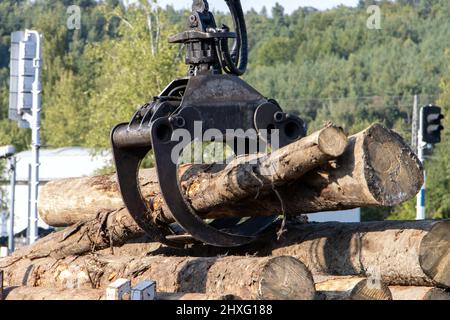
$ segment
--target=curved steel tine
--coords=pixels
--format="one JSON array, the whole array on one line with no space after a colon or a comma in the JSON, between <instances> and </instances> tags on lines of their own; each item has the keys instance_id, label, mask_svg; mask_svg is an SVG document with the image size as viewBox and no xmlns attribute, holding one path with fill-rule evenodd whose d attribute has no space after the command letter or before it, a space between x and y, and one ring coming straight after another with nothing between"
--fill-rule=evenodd
<instances>
[{"instance_id":1,"label":"curved steel tine","mask_svg":"<svg viewBox=\"0 0 450 320\"><path fill-rule=\"evenodd\" d=\"M156 120L152 124L152 143L155 155L155 160L161 191L167 206L175 219L182 227L196 239L208 244L219 247L233 247L242 246L253 242L257 238L248 236L235 235L218 230L207 224L199 217L186 201L182 194L178 177L178 161L180 154L172 155L173 150L178 144L178 142L169 140L167 141L161 141L158 137L158 128L165 126L166 128L172 126L167 118L161 118Z\"/></svg>"},{"instance_id":2,"label":"curved steel tine","mask_svg":"<svg viewBox=\"0 0 450 320\"><path fill-rule=\"evenodd\" d=\"M168 241L165 237L170 233L169 229L165 229L155 224L150 214L150 209L142 195L139 183L139 169L142 161L151 149L151 146L147 147L129 149L123 148L119 148L115 145L114 138L115 131L123 127L128 127L128 123L117 125L112 131L111 139L115 164L116 164L118 184L122 195L123 200L130 214L139 226L153 239L172 246L179 246L179 244Z\"/></svg>"}]
</instances>

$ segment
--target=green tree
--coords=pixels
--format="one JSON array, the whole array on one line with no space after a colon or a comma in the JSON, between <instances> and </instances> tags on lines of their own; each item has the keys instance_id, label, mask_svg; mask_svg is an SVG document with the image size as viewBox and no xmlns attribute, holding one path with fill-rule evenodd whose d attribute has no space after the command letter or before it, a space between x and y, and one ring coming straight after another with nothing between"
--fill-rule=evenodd
<instances>
[{"instance_id":1,"label":"green tree","mask_svg":"<svg viewBox=\"0 0 450 320\"><path fill-rule=\"evenodd\" d=\"M88 46L85 56L91 66L90 71L95 80L93 87L88 91L89 98L87 102L89 106L89 130L86 135L86 145L101 148L109 147L109 133L114 125L128 121L140 105L148 102L175 78L182 75L186 70L182 66L179 48L168 43L165 39L176 32L174 27L165 23L164 11L152 12L151 7L130 6L126 11L117 9L112 14L121 18L121 24L118 30L118 38L105 40ZM149 16L153 19L152 30L149 25Z\"/></svg>"}]
</instances>

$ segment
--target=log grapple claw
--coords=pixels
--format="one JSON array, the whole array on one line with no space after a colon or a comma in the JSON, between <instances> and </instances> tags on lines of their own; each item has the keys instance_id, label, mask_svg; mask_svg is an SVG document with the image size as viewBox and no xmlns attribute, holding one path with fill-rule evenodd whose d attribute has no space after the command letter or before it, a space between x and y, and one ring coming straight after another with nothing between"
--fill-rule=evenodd
<instances>
[{"instance_id":1,"label":"log grapple claw","mask_svg":"<svg viewBox=\"0 0 450 320\"><path fill-rule=\"evenodd\" d=\"M194 1L189 30L171 38L171 42L187 44L186 62L190 65L188 77L175 80L158 96L138 110L129 123L117 125L112 131L111 139L119 186L125 205L139 226L154 239L170 246L181 246L195 242L221 247L237 247L256 241L261 234L278 219L278 215L245 219L235 218L217 219L211 222L201 219L183 195L178 174L182 151L194 142L221 142L232 147L236 155L259 153L269 147L282 147L304 137L306 133L306 123L295 115L284 113L278 103L263 96L239 77L245 70L247 62L247 39L245 23L240 2L229 0L228 4L237 28L236 33L231 33L226 26L218 30L206 1ZM165 203L165 214L170 216L177 222L176 226L164 221L153 221L150 207L140 190L138 173L141 163L150 151L153 151L161 193ZM229 38L235 38L235 44L230 52L226 44Z\"/></svg>"}]
</instances>

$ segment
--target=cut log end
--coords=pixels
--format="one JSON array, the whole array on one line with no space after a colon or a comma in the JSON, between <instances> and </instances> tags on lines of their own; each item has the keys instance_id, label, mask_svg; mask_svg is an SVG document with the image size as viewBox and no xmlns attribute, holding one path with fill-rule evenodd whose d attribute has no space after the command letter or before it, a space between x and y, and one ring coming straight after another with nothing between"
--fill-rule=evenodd
<instances>
[{"instance_id":1,"label":"cut log end","mask_svg":"<svg viewBox=\"0 0 450 320\"><path fill-rule=\"evenodd\" d=\"M347 138L345 134L342 129L334 126L329 127L324 129L319 133L318 142L319 149L325 154L330 156L335 157L341 156L344 152L346 148L347 144Z\"/></svg>"},{"instance_id":2,"label":"cut log end","mask_svg":"<svg viewBox=\"0 0 450 320\"><path fill-rule=\"evenodd\" d=\"M419 257L419 262L425 274L432 279L440 286L450 288L450 220L440 222L436 223L423 239L421 243Z\"/></svg>"},{"instance_id":3,"label":"cut log end","mask_svg":"<svg viewBox=\"0 0 450 320\"><path fill-rule=\"evenodd\" d=\"M327 277L316 275L316 289L318 293L318 298L324 300L392 300L392 295L390 290L386 283L379 281L375 282L366 278L354 277L351 276L347 277L335 277L331 276Z\"/></svg>"},{"instance_id":4,"label":"cut log end","mask_svg":"<svg viewBox=\"0 0 450 320\"><path fill-rule=\"evenodd\" d=\"M259 298L262 300L313 300L316 293L313 278L311 273L305 265L297 259L287 256L281 256L271 259L265 266L261 278L259 289Z\"/></svg>"},{"instance_id":5,"label":"cut log end","mask_svg":"<svg viewBox=\"0 0 450 320\"><path fill-rule=\"evenodd\" d=\"M392 294L389 288L386 284L382 283L378 283L374 284L369 280L365 279L357 284L352 291L351 296L351 300L392 300Z\"/></svg>"},{"instance_id":6,"label":"cut log end","mask_svg":"<svg viewBox=\"0 0 450 320\"><path fill-rule=\"evenodd\" d=\"M365 175L369 189L376 200L383 206L394 206L410 199L412 194L417 194L424 182L422 165L415 154L398 134L379 124L371 126L367 131L363 147L365 159Z\"/></svg>"},{"instance_id":7,"label":"cut log end","mask_svg":"<svg viewBox=\"0 0 450 320\"><path fill-rule=\"evenodd\" d=\"M438 288L432 288L426 293L423 299L424 300L435 300L450 301L450 293L442 289Z\"/></svg>"}]
</instances>

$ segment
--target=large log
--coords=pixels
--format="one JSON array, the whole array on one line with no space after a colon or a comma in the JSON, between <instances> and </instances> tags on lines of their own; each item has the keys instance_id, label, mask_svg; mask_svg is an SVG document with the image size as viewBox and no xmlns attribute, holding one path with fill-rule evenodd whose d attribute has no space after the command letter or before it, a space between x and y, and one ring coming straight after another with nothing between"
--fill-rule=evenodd
<instances>
[{"instance_id":1,"label":"large log","mask_svg":"<svg viewBox=\"0 0 450 320\"><path fill-rule=\"evenodd\" d=\"M391 286L390 289L392 293L393 300L443 300L450 301L450 293L444 290L439 288L429 287L417 287L411 286L413 287L397 286Z\"/></svg>"},{"instance_id":2,"label":"large log","mask_svg":"<svg viewBox=\"0 0 450 320\"><path fill-rule=\"evenodd\" d=\"M275 300L279 299L306 300L315 299L315 290L312 275L303 263L291 257L269 257L265 258L249 257L224 257L204 258L156 256L152 257L108 256L90 255L81 257L70 257L59 260L51 258L43 258L32 261L23 259L5 270L5 281L8 286L32 286L73 289L81 288L105 288L112 281L118 278L130 279L133 285L145 279L151 279L157 282L157 289L163 292L190 293L204 293L210 295L218 295L229 294L242 299L252 299Z\"/></svg>"},{"instance_id":3,"label":"large log","mask_svg":"<svg viewBox=\"0 0 450 320\"><path fill-rule=\"evenodd\" d=\"M227 165L199 166L189 170L190 166L184 166L181 171L181 179L186 190L186 195L192 202L194 208L206 214L205 218L211 218L211 212L208 217L209 208L237 202L248 197L270 190L274 187L294 181L313 169L325 164L343 153L347 144L347 138L341 129L333 126L328 126L312 135L267 155L239 157ZM56 181L47 184L40 193L39 204L39 213L43 220L51 226L62 227L89 220L93 218L99 211L115 211L123 206L114 175L90 178L72 179ZM154 170L144 171L140 180L143 196L153 204L153 212L162 203L156 174ZM173 219L167 211L160 214L172 223ZM234 213L227 212L222 215L231 215ZM279 211L279 203L276 210Z\"/></svg>"},{"instance_id":4,"label":"large log","mask_svg":"<svg viewBox=\"0 0 450 320\"><path fill-rule=\"evenodd\" d=\"M234 216L242 217L272 215L281 211L280 196L282 197L286 214L291 215L373 206L395 206L415 196L423 183L423 171L420 162L400 136L380 125L374 125L366 130L350 138L344 151L341 145L345 139L340 130L334 127L328 127L313 135L263 158L256 164L248 164L249 157L239 158L228 165L208 165L184 166L180 171L182 184L186 197L201 217L207 219ZM40 193L39 206L40 215L47 224L54 226L66 226L94 219L99 212L115 212L123 207L114 175L97 177L55 181L46 185ZM154 170L142 171L140 181L143 195L151 205L152 216L166 222L174 222L170 215L164 208L164 203L160 195L157 178ZM277 168L267 177L268 168ZM273 193L274 184L278 190L278 194ZM340 155L337 161L328 161ZM332 150L331 145L337 146Z\"/></svg>"},{"instance_id":5,"label":"large log","mask_svg":"<svg viewBox=\"0 0 450 320\"><path fill-rule=\"evenodd\" d=\"M325 300L392 300L392 295L388 286L381 281L358 277L349 276L345 277L322 276L314 275L316 291L319 297Z\"/></svg>"},{"instance_id":6,"label":"large log","mask_svg":"<svg viewBox=\"0 0 450 320\"><path fill-rule=\"evenodd\" d=\"M265 241L259 244L261 255L289 255L300 259L315 274L344 275L359 275L369 277L378 277L384 282L390 285L423 286L438 286L446 288L450 288L450 220L438 221L389 221L345 224L339 223L325 223L288 226L288 230L281 241L276 242L277 236L273 235Z\"/></svg>"}]
</instances>

